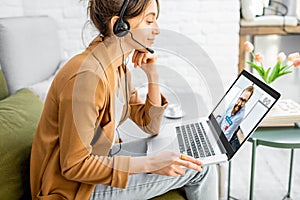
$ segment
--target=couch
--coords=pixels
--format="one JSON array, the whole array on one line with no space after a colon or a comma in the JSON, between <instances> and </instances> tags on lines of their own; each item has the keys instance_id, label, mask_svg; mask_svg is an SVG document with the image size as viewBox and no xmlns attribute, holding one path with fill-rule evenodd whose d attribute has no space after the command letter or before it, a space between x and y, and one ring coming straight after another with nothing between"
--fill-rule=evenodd
<instances>
[{"instance_id":1,"label":"couch","mask_svg":"<svg viewBox=\"0 0 300 200\"><path fill-rule=\"evenodd\" d=\"M19 199L30 199L29 172L29 162L31 145L38 122L43 109L43 99L44 99L52 78L55 72L62 62L62 54L60 51L59 40L56 23L53 19L45 16L37 17L22 17L0 18L0 105L0 151L1 155L0 168L0 199L6 199L10 200Z\"/></svg>"}]
</instances>

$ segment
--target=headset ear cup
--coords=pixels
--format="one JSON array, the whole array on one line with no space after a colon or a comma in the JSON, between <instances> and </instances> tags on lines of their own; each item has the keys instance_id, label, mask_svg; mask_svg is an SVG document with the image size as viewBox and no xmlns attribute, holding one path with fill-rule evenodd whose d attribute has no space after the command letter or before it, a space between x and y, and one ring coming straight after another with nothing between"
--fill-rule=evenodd
<instances>
[{"instance_id":1,"label":"headset ear cup","mask_svg":"<svg viewBox=\"0 0 300 200\"><path fill-rule=\"evenodd\" d=\"M130 26L129 22L120 18L119 18L114 25L113 30L114 34L118 37L123 37L128 34L128 33L130 30Z\"/></svg>"}]
</instances>

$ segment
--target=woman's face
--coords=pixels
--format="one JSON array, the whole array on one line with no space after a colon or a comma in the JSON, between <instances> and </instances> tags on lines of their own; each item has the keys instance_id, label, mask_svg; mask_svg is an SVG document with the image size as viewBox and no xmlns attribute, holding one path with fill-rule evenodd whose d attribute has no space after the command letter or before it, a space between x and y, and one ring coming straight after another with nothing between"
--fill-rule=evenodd
<instances>
[{"instance_id":1,"label":"woman's face","mask_svg":"<svg viewBox=\"0 0 300 200\"><path fill-rule=\"evenodd\" d=\"M133 37L141 43L146 46L152 46L154 42L156 36L160 33L158 24L157 23L157 19L158 11L157 4L155 0L151 0L151 1L145 11L145 12L138 16L129 20L128 20L131 26L131 31L133 35ZM138 44L132 40L130 34L126 35L126 39L130 45L132 45L134 49L135 49L146 52L146 50Z\"/></svg>"}]
</instances>

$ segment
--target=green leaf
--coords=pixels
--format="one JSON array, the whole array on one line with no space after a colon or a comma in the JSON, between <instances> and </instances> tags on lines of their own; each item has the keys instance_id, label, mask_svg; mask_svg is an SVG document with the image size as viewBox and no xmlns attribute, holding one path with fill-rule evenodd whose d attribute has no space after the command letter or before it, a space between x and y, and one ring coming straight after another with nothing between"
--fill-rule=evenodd
<instances>
[{"instance_id":1,"label":"green leaf","mask_svg":"<svg viewBox=\"0 0 300 200\"><path fill-rule=\"evenodd\" d=\"M287 74L292 73L292 71L282 71L284 72L280 72L279 75L280 76Z\"/></svg>"},{"instance_id":2,"label":"green leaf","mask_svg":"<svg viewBox=\"0 0 300 200\"><path fill-rule=\"evenodd\" d=\"M279 75L281 62L279 60L277 63L272 70L272 71L267 81L267 83L270 83L274 81L278 76Z\"/></svg>"},{"instance_id":3,"label":"green leaf","mask_svg":"<svg viewBox=\"0 0 300 200\"><path fill-rule=\"evenodd\" d=\"M278 75L273 81L278 78L286 74L292 73L292 71L283 71L285 72L280 72Z\"/></svg>"},{"instance_id":4,"label":"green leaf","mask_svg":"<svg viewBox=\"0 0 300 200\"><path fill-rule=\"evenodd\" d=\"M263 78L263 79L267 84L268 78L269 73L271 69L271 68L269 67L265 72Z\"/></svg>"},{"instance_id":5,"label":"green leaf","mask_svg":"<svg viewBox=\"0 0 300 200\"><path fill-rule=\"evenodd\" d=\"M288 65L283 65L285 66L281 67L280 71L284 71L290 66Z\"/></svg>"},{"instance_id":6,"label":"green leaf","mask_svg":"<svg viewBox=\"0 0 300 200\"><path fill-rule=\"evenodd\" d=\"M264 77L265 72L263 68L262 67L255 64L251 62L247 62L251 67L255 69L262 78Z\"/></svg>"}]
</instances>

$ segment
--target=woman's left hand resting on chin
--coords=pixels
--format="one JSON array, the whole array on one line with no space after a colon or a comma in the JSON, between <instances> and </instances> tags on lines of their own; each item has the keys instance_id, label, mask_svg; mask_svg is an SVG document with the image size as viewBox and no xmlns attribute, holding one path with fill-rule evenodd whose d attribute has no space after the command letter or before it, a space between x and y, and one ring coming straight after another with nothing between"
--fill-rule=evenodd
<instances>
[{"instance_id":1,"label":"woman's left hand resting on chin","mask_svg":"<svg viewBox=\"0 0 300 200\"><path fill-rule=\"evenodd\" d=\"M148 96L153 104L160 106L162 101L161 102L161 98L158 81L159 77L157 72L156 65L157 56L156 54L152 54L148 52L144 52L136 50L135 50L133 55L132 58L132 63L134 64L134 68L137 68L138 66L144 71L147 76L148 80Z\"/></svg>"},{"instance_id":2,"label":"woman's left hand resting on chin","mask_svg":"<svg viewBox=\"0 0 300 200\"><path fill-rule=\"evenodd\" d=\"M132 58L132 63L134 64L134 68L137 68L138 66L144 71L148 78L154 78L158 79L158 76L156 68L157 55L156 54L152 54L148 52L144 52L136 50L135 50L133 55ZM154 79L153 81L155 81Z\"/></svg>"}]
</instances>

